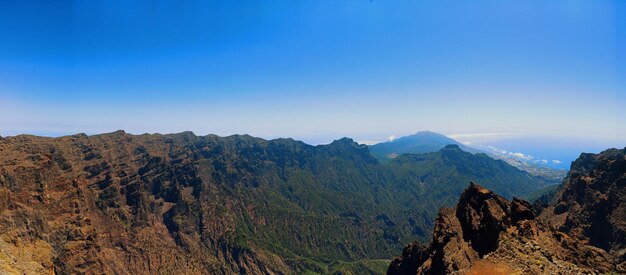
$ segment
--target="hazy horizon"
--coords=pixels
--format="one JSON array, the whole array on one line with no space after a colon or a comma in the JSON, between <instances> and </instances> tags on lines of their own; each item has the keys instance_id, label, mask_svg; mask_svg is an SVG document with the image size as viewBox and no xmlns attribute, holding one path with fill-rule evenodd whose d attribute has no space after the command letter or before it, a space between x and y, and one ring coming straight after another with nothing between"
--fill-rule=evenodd
<instances>
[{"instance_id":1,"label":"hazy horizon","mask_svg":"<svg viewBox=\"0 0 626 275\"><path fill-rule=\"evenodd\" d=\"M621 139L596 139L588 137L564 136L540 136L514 133L451 134L439 133L433 133L442 134L468 146L486 153L492 153L511 157L537 165L550 167L555 169L568 170L571 162L578 158L581 153L599 153L610 148L620 149L626 147L626 143ZM391 141L401 137L423 132L433 132L429 130L420 130L415 132L408 132L404 134L385 136L376 135L374 139L366 139L371 137L338 136L334 137L322 136L317 139L309 137L302 138L295 136L254 136L270 140L278 138L292 138L311 145L319 145L328 144L335 140L345 137L351 138L359 144L372 145L379 143ZM0 136L13 136L21 134L31 134L40 136L55 137L70 135L79 133L50 134L46 133L13 133L0 131ZM138 135L143 134L176 134L174 133L136 133L124 131L130 134ZM209 135L214 133L193 133L199 136ZM89 135L95 135L104 133L85 133ZM248 133L235 133L239 135Z\"/></svg>"}]
</instances>

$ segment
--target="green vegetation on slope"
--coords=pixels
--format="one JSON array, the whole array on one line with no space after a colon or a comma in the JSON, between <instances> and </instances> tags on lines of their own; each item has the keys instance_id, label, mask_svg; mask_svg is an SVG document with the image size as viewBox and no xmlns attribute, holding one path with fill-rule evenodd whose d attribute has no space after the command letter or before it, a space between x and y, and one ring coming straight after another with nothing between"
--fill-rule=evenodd
<instances>
[{"instance_id":1,"label":"green vegetation on slope","mask_svg":"<svg viewBox=\"0 0 626 275\"><path fill-rule=\"evenodd\" d=\"M545 204L553 203L553 199L558 189L561 185L562 184L553 184L555 185L550 185L531 193L521 197L523 199L532 203L537 202Z\"/></svg>"},{"instance_id":2,"label":"green vegetation on slope","mask_svg":"<svg viewBox=\"0 0 626 275\"><path fill-rule=\"evenodd\" d=\"M4 156L19 155L20 161L7 159L6 163L25 163L25 167L37 167L33 162L50 155L50 165L38 170L6 168L0 179L0 188L19 188L12 191L23 195L12 198L46 197L44 186L59 185L65 195L86 194L87 199L71 197L94 221L106 225L122 238L118 243L128 246L137 236L169 244L171 253L182 255L194 251L190 258L179 256L176 260L192 269L197 268L236 272L246 268L260 272L264 268L284 271L286 265L297 272L309 271L321 273L353 271L359 273L379 270L369 259L387 259L401 251L404 244L416 239L427 241L438 208L452 204L470 181L478 182L508 197L526 194L545 186L544 182L501 161L493 160L485 155L466 153L456 146L448 146L436 152L418 155L407 154L382 164L372 155L367 147L344 138L327 145L313 146L289 139L265 140L248 136L217 137L212 135L200 137L190 134L133 136L118 132L110 134L89 137L82 135L56 139L17 137L5 142L20 149L6 149ZM36 207L40 211L49 219L66 217L55 213L69 213L64 204L51 201ZM68 253L55 260L68 272L76 265L82 269L81 261L64 258L74 255ZM117 259L126 259L128 251L109 249L118 253ZM84 255L99 255L96 245L83 248L95 250ZM144 251L144 243L138 241L136 251ZM76 251L75 259L87 257ZM64 219L51 224L65 224ZM54 247L61 247L64 243L54 243Z\"/></svg>"},{"instance_id":3,"label":"green vegetation on slope","mask_svg":"<svg viewBox=\"0 0 626 275\"><path fill-rule=\"evenodd\" d=\"M249 246L257 247L271 251L288 260L292 266L318 269L325 264L312 268L313 263L331 263L339 260L351 262L367 259L386 258L400 250L403 244L415 239L426 241L436 213L441 206L451 205L470 181L479 182L508 197L529 193L544 186L545 182L509 165L502 161L494 160L483 154L473 154L462 151L458 146L448 146L435 153L417 155L411 154L403 155L385 164L381 164L370 155L367 147L359 145L348 139L341 139L330 144L315 147L291 140L266 141L244 137L233 137L225 144L238 146L233 155L218 154L205 155L210 162L229 161L222 171L215 171L213 175L225 175L230 169L235 189L235 198L252 211L253 218L245 212L238 216L240 226L245 227L245 235L236 240L247 240ZM215 182L225 182L223 178L216 178Z\"/></svg>"}]
</instances>

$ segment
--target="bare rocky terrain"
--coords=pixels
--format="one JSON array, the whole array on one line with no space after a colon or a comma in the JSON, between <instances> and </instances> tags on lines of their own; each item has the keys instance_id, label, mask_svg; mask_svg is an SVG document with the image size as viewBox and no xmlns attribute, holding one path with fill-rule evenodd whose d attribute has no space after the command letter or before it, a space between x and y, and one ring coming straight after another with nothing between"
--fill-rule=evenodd
<instances>
[{"instance_id":1,"label":"bare rocky terrain","mask_svg":"<svg viewBox=\"0 0 626 275\"><path fill-rule=\"evenodd\" d=\"M554 198L555 204L534 207L525 201L517 199L510 201L485 188L473 183L465 190L455 208L443 208L438 215L430 244L425 246L416 241L406 246L401 256L393 260L388 269L388 274L595 274L626 272L624 242L626 218L626 150L609 149L599 154L583 154L573 164L570 172Z\"/></svg>"}]
</instances>

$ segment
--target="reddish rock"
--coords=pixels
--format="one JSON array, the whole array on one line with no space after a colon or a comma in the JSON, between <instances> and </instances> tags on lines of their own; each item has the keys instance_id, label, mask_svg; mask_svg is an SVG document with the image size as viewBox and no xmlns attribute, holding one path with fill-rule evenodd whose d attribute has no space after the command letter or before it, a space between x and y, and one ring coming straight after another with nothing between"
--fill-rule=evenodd
<instances>
[{"instance_id":1,"label":"reddish rock","mask_svg":"<svg viewBox=\"0 0 626 275\"><path fill-rule=\"evenodd\" d=\"M542 212L543 219L555 227L584 243L600 248L611 253L621 273L626 271L626 148L620 150L616 149L610 149L598 154L582 154L579 159L572 163L571 169L562 186L556 195L557 205Z\"/></svg>"},{"instance_id":2,"label":"reddish rock","mask_svg":"<svg viewBox=\"0 0 626 275\"><path fill-rule=\"evenodd\" d=\"M602 250L575 241L564 234L558 232L536 219L529 203L515 198L512 202L478 185L471 183L461 196L455 209L443 208L438 215L430 244L426 247L413 243L406 247L402 256L394 259L388 268L388 274L507 274L513 272L528 274L553 273L596 273L616 270L616 266L611 263L610 256Z\"/></svg>"}]
</instances>

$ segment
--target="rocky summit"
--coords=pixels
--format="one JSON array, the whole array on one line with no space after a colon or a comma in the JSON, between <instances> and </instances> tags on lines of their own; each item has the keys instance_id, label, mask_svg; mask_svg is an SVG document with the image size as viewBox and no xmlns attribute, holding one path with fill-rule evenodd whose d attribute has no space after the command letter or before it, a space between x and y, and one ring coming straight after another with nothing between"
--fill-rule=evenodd
<instances>
[{"instance_id":1,"label":"rocky summit","mask_svg":"<svg viewBox=\"0 0 626 275\"><path fill-rule=\"evenodd\" d=\"M604 273L618 270L610 254L600 248L583 243L565 233L556 230L544 221L537 218L530 204L525 201L517 199L510 201L472 182L461 196L455 208L443 208L438 215L430 244L427 247L415 242L405 247L402 256L394 259L389 266L388 274L509 274L513 273L532 274L587 274Z\"/></svg>"},{"instance_id":2,"label":"rocky summit","mask_svg":"<svg viewBox=\"0 0 626 275\"><path fill-rule=\"evenodd\" d=\"M542 211L541 218L548 222L554 227L583 243L598 247L610 253L615 260L619 271L626 272L626 148L622 149L610 149L597 154L583 154L573 163L570 171L563 184L556 194L554 199L555 203Z\"/></svg>"}]
</instances>

